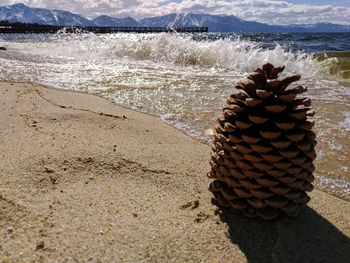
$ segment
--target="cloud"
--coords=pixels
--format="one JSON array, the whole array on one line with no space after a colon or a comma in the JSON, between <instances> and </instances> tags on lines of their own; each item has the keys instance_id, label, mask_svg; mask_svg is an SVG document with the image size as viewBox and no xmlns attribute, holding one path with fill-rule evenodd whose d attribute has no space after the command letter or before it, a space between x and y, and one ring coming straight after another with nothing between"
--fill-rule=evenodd
<instances>
[{"instance_id":1,"label":"cloud","mask_svg":"<svg viewBox=\"0 0 350 263\"><path fill-rule=\"evenodd\" d=\"M334 4L334 0L329 0L330 5L324 4L314 4L310 3L298 4L291 3L292 0L198 0L49 0L22 0L22 2L32 7L40 7L52 9L61 9L80 14L89 18L93 18L103 14L117 17L132 16L136 18L185 12L221 14L235 15L242 19L267 23L272 24L292 24L326 22L345 24L350 24L350 7L338 6ZM1 5L18 3L18 0L2 0ZM327 0L322 1L322 3L326 2Z\"/></svg>"}]
</instances>

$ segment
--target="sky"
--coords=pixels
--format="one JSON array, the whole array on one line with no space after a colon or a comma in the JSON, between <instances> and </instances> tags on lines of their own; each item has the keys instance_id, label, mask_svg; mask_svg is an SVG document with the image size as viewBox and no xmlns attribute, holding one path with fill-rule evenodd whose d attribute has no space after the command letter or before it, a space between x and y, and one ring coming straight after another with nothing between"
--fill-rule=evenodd
<instances>
[{"instance_id":1,"label":"sky","mask_svg":"<svg viewBox=\"0 0 350 263\"><path fill-rule=\"evenodd\" d=\"M216 0L218 1L210 0L20 0L0 0L0 6L18 3L23 3L33 7L65 10L82 15L89 18L94 18L100 15L107 15L115 17L122 17L131 16L137 19L139 18L185 12L192 13L198 13L221 14L234 15L242 19L273 24L296 24L326 22L342 24L350 24L350 0Z\"/></svg>"}]
</instances>

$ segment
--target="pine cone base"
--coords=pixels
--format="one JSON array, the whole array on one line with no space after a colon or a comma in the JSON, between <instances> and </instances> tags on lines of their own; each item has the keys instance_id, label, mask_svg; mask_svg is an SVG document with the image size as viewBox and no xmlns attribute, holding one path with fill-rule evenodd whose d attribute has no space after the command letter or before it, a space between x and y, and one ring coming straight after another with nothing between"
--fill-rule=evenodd
<instances>
[{"instance_id":1,"label":"pine cone base","mask_svg":"<svg viewBox=\"0 0 350 263\"><path fill-rule=\"evenodd\" d=\"M279 80L278 77L285 67L274 68L272 64L265 64L261 69L257 69L249 78L249 82L236 85L240 92L231 95L223 109L223 114L218 117L218 123L215 128L214 139L212 147L211 168L208 177L214 179L208 188L214 194L213 203L221 207L230 208L251 218L259 218L271 220L283 214L293 218L298 215L299 208L309 202L310 198L306 192L312 191L314 178L313 173L315 169L313 161L316 157L314 148L316 144L315 133L311 131L314 124L313 116L314 112L311 108L311 100L307 98L297 98L298 94L304 93L307 89L301 86L288 88L288 85L300 79L298 75L289 77Z\"/></svg>"}]
</instances>

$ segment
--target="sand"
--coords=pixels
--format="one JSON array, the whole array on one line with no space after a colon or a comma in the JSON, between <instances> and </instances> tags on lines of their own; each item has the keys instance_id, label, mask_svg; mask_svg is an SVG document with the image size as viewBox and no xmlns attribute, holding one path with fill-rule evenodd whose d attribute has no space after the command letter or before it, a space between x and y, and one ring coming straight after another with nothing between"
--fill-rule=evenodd
<instances>
[{"instance_id":1,"label":"sand","mask_svg":"<svg viewBox=\"0 0 350 263\"><path fill-rule=\"evenodd\" d=\"M217 213L216 209L210 202L211 194L207 189L209 181L206 176L209 167L210 147L192 139L154 117L125 109L97 96L50 89L26 83L0 82L0 258L0 262L339 262L350 262L350 203L317 190L312 192L312 200L297 219L283 219L271 222L248 219L228 212Z\"/></svg>"}]
</instances>

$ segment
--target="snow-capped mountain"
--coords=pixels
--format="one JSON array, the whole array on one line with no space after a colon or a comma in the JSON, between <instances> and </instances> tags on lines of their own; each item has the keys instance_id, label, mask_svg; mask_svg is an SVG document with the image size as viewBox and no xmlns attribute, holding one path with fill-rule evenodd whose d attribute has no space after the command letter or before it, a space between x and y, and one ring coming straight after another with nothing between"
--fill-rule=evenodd
<instances>
[{"instance_id":1,"label":"snow-capped mountain","mask_svg":"<svg viewBox=\"0 0 350 263\"><path fill-rule=\"evenodd\" d=\"M104 26L129 27L140 26L140 24L134 19L130 17L122 18L114 18L109 16L103 15L92 20L93 25L98 26L104 27Z\"/></svg>"},{"instance_id":2,"label":"snow-capped mountain","mask_svg":"<svg viewBox=\"0 0 350 263\"><path fill-rule=\"evenodd\" d=\"M177 15L175 14L169 14L169 15L154 17L146 18L139 20L140 25L143 26L154 27L171 26L169 27L173 26L175 20Z\"/></svg>"},{"instance_id":3,"label":"snow-capped mountain","mask_svg":"<svg viewBox=\"0 0 350 263\"><path fill-rule=\"evenodd\" d=\"M270 25L256 22L245 21L234 16L224 15L195 14L188 14L172 14L164 16L147 18L140 20L139 23L144 26L159 26L182 27L189 27L193 26L204 27L208 27L211 32L273 32L278 31L278 28Z\"/></svg>"},{"instance_id":4,"label":"snow-capped mountain","mask_svg":"<svg viewBox=\"0 0 350 263\"><path fill-rule=\"evenodd\" d=\"M145 18L138 21L130 17L124 18L115 18L108 16L101 16L92 20L87 19L79 15L60 10L51 10L40 8L31 8L23 4L16 4L14 5L0 7L0 21L5 20L9 22L33 23L50 25L69 26L95 26L104 27L121 26L125 27L144 26L150 27L154 26L159 27L188 27L201 26L208 27L210 32L350 32L350 25L340 25L328 23L322 23L310 25L296 25L284 26L270 25L262 23L242 20L234 16L226 15L194 14L169 14L169 15Z\"/></svg>"},{"instance_id":5,"label":"snow-capped mountain","mask_svg":"<svg viewBox=\"0 0 350 263\"><path fill-rule=\"evenodd\" d=\"M66 11L58 10L51 10L40 8L31 8L23 4L15 4L15 5L0 7L0 20L6 20L12 23L16 22L27 23L32 23L52 25L73 26L86 26L91 25L91 22L87 19L81 16Z\"/></svg>"},{"instance_id":6,"label":"snow-capped mountain","mask_svg":"<svg viewBox=\"0 0 350 263\"><path fill-rule=\"evenodd\" d=\"M273 32L271 33L278 32L350 32L350 25L340 25L328 23L322 23L306 25L292 25L288 26L270 25L263 23L243 20L231 15L192 14L171 14L163 16L144 18L138 22L143 26L158 26L181 27L192 27L190 26L208 27L210 32Z\"/></svg>"}]
</instances>

